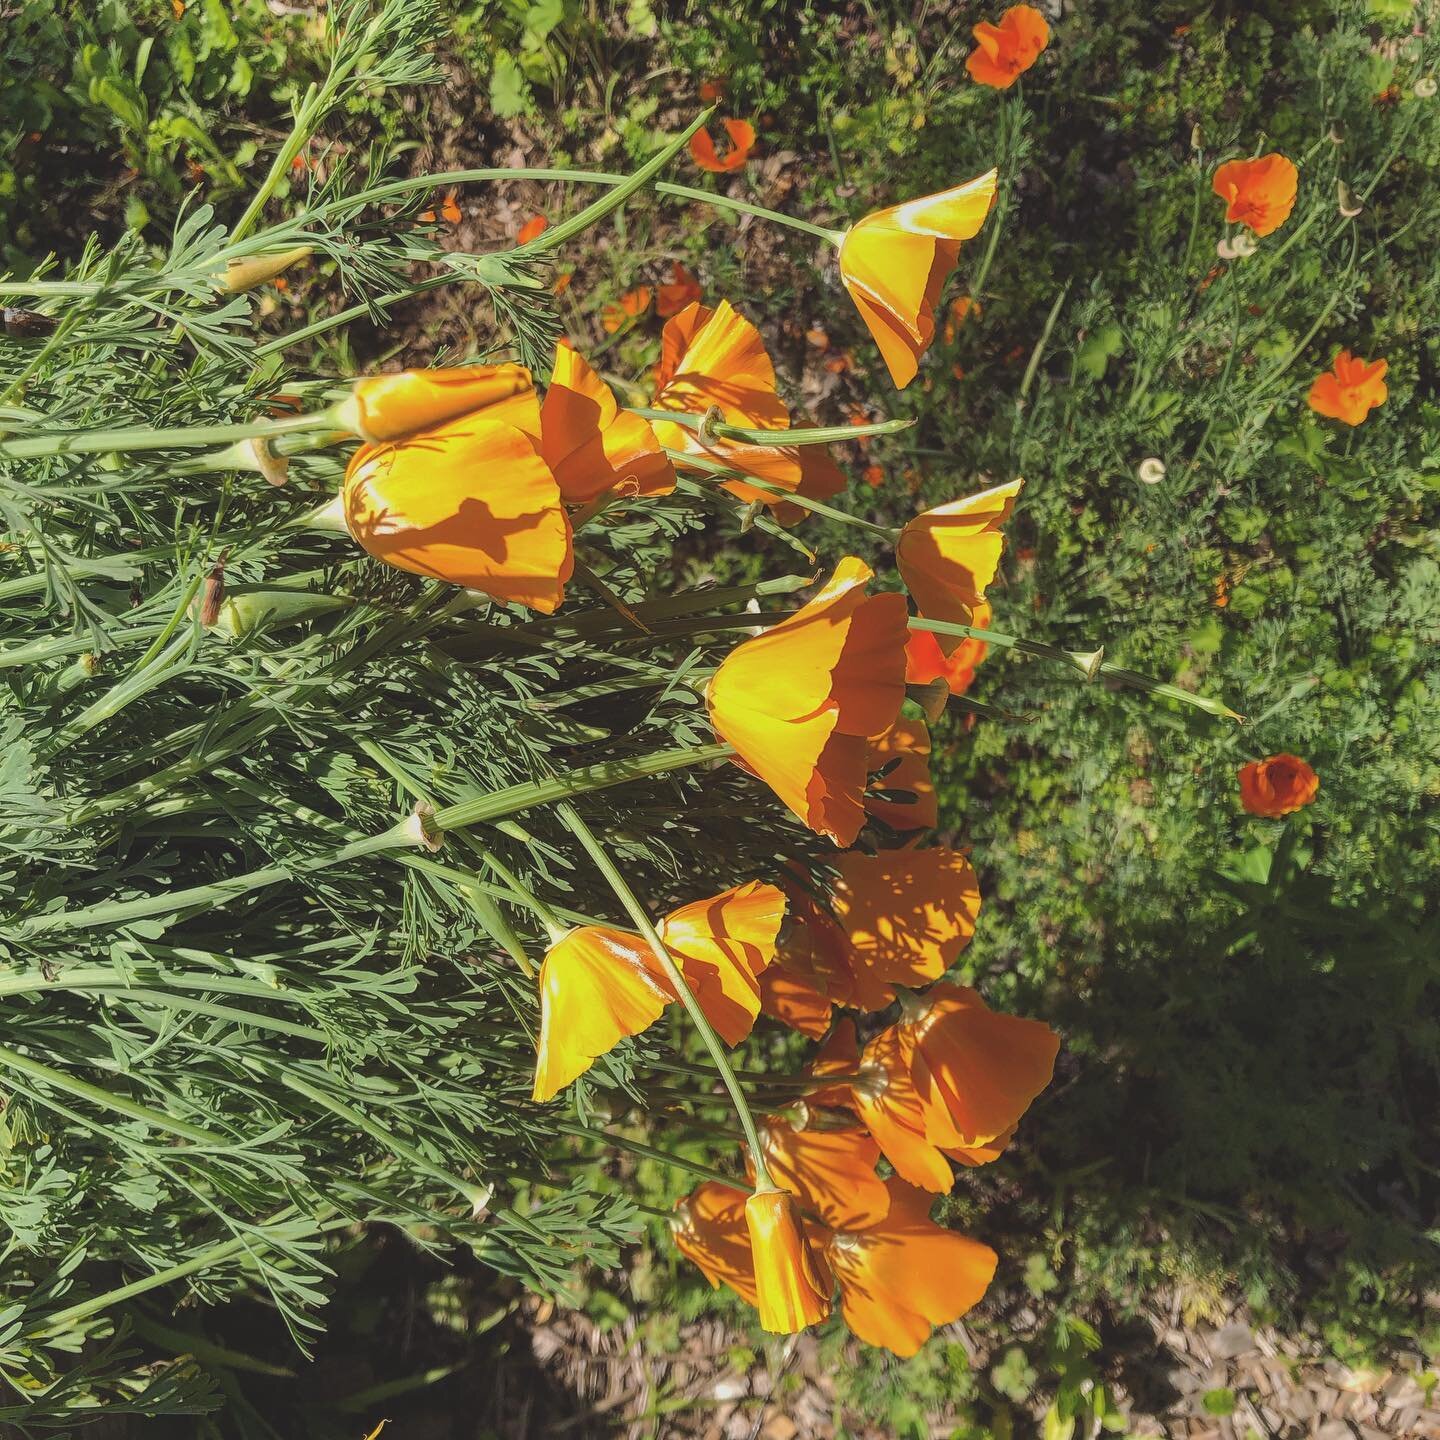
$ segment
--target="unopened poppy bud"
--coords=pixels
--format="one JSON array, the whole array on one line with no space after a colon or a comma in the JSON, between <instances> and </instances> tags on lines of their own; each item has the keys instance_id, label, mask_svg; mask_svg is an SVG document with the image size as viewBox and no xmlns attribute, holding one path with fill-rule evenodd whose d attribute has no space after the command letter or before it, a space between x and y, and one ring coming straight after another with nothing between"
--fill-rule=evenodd
<instances>
[{"instance_id":1,"label":"unopened poppy bud","mask_svg":"<svg viewBox=\"0 0 1440 1440\"><path fill-rule=\"evenodd\" d=\"M1337 178L1337 188L1338 208L1343 218L1353 218L1362 213L1363 206L1350 190L1344 181Z\"/></svg>"},{"instance_id":2,"label":"unopened poppy bud","mask_svg":"<svg viewBox=\"0 0 1440 1440\"><path fill-rule=\"evenodd\" d=\"M792 1334L824 1318L830 1310L830 1283L806 1243L803 1223L792 1195L774 1188L755 1191L745 1203L745 1216L751 1244L760 1323L770 1333Z\"/></svg>"},{"instance_id":3,"label":"unopened poppy bud","mask_svg":"<svg viewBox=\"0 0 1440 1440\"><path fill-rule=\"evenodd\" d=\"M313 247L306 245L271 254L254 256L228 261L224 273L214 276L215 287L225 293L240 293L248 291L277 277L294 264L313 254Z\"/></svg>"}]
</instances>

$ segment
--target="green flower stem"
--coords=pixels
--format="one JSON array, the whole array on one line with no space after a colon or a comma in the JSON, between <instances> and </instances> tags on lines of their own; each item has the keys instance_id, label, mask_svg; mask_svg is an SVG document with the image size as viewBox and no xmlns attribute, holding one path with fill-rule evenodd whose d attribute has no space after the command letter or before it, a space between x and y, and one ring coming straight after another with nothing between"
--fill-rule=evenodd
<instances>
[{"instance_id":1,"label":"green flower stem","mask_svg":"<svg viewBox=\"0 0 1440 1440\"><path fill-rule=\"evenodd\" d=\"M656 1160L669 1166L687 1171L700 1178L717 1182L733 1188L742 1188L743 1180L686 1158L612 1132L593 1130L571 1122L559 1122L555 1128L561 1132L583 1138L600 1140L639 1156Z\"/></svg>"},{"instance_id":2,"label":"green flower stem","mask_svg":"<svg viewBox=\"0 0 1440 1440\"><path fill-rule=\"evenodd\" d=\"M1218 718L1243 721L1244 717L1217 700L1202 696L1103 661L1103 649L1092 652L1075 652L976 627L912 617L909 623L912 630L924 630L944 635L975 638L1000 648L1007 648L1038 657L1062 662L1080 671L1088 681L1104 677L1126 687L1142 690L1198 708Z\"/></svg>"},{"instance_id":3,"label":"green flower stem","mask_svg":"<svg viewBox=\"0 0 1440 1440\"><path fill-rule=\"evenodd\" d=\"M687 981L660 937L649 914L603 846L572 805L565 801L556 807L557 814L579 841L614 892L665 973L700 1035L730 1096L748 1143L756 1173L756 1189L774 1188L767 1170L757 1130L744 1092L731 1067L722 1042L694 996Z\"/></svg>"},{"instance_id":4,"label":"green flower stem","mask_svg":"<svg viewBox=\"0 0 1440 1440\"><path fill-rule=\"evenodd\" d=\"M266 421L169 429L145 427L43 434L0 441L0 461L38 458L57 455L123 453L158 450L197 448L246 439L334 429L333 418L322 413Z\"/></svg>"},{"instance_id":5,"label":"green flower stem","mask_svg":"<svg viewBox=\"0 0 1440 1440\"><path fill-rule=\"evenodd\" d=\"M154 1128L207 1147L226 1148L231 1142L225 1137L139 1104L115 1092L88 1083L21 1054L5 1046L0 1046L0 1066Z\"/></svg>"},{"instance_id":6,"label":"green flower stem","mask_svg":"<svg viewBox=\"0 0 1440 1440\"><path fill-rule=\"evenodd\" d=\"M455 1190L470 1207L472 1214L478 1214L487 1208L493 1195L493 1187L483 1183L477 1185L464 1181L430 1160L412 1146L360 1111L302 1079L293 1069L276 1066L271 1071L281 1083L347 1122L383 1145L423 1173Z\"/></svg>"},{"instance_id":7,"label":"green flower stem","mask_svg":"<svg viewBox=\"0 0 1440 1440\"><path fill-rule=\"evenodd\" d=\"M911 428L916 422L908 417L864 424L811 428L762 429L736 426L712 419L704 414L637 407L629 412L653 423L673 423L711 439L739 444L768 447L836 443L879 435L893 434Z\"/></svg>"},{"instance_id":8,"label":"green flower stem","mask_svg":"<svg viewBox=\"0 0 1440 1440\"><path fill-rule=\"evenodd\" d=\"M892 544L898 541L900 531L853 515L795 492L791 492L749 474L724 467L712 469L708 466L695 466L696 470L702 470L712 480L739 482L809 511L880 536ZM676 462L687 462L697 458L680 452L666 451Z\"/></svg>"}]
</instances>

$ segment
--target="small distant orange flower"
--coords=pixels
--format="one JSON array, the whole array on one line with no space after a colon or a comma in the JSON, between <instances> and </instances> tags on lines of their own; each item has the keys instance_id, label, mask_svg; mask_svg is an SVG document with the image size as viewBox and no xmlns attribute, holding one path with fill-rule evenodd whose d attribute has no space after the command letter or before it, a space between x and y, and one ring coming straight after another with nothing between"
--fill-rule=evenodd
<instances>
[{"instance_id":1,"label":"small distant orange flower","mask_svg":"<svg viewBox=\"0 0 1440 1440\"><path fill-rule=\"evenodd\" d=\"M184 0L171 0L171 7L174 18L177 22L183 19L187 11L187 6Z\"/></svg>"},{"instance_id":2,"label":"small distant orange flower","mask_svg":"<svg viewBox=\"0 0 1440 1440\"><path fill-rule=\"evenodd\" d=\"M549 228L548 218L543 214L537 213L522 224L517 232L516 238L519 245L525 245L536 239Z\"/></svg>"},{"instance_id":3,"label":"small distant orange flower","mask_svg":"<svg viewBox=\"0 0 1440 1440\"><path fill-rule=\"evenodd\" d=\"M760 1325L773 1333L794 1333L824 1318L829 1312L833 1280L819 1255L812 1250L806 1236L806 1229L793 1197L781 1189L758 1190L746 1201L745 1212L751 1243Z\"/></svg>"},{"instance_id":4,"label":"small distant orange flower","mask_svg":"<svg viewBox=\"0 0 1440 1440\"><path fill-rule=\"evenodd\" d=\"M1298 173L1294 164L1282 154L1272 153L1259 158L1236 160L1223 164L1216 170L1213 180L1213 191L1227 203L1226 220L1246 225L1255 235L1263 237L1278 229L1290 215L1295 203L1298 185Z\"/></svg>"},{"instance_id":5,"label":"small distant orange flower","mask_svg":"<svg viewBox=\"0 0 1440 1440\"><path fill-rule=\"evenodd\" d=\"M851 408L847 416L848 424L855 428L871 424L871 417L861 408L857 406ZM869 447L871 436L858 436L854 442L862 452Z\"/></svg>"},{"instance_id":6,"label":"small distant orange flower","mask_svg":"<svg viewBox=\"0 0 1440 1440\"><path fill-rule=\"evenodd\" d=\"M357 379L350 395L334 412L337 426L373 443L398 440L473 414L515 426L539 438L538 405L530 370L515 364L479 364L429 369L415 369Z\"/></svg>"},{"instance_id":7,"label":"small distant orange flower","mask_svg":"<svg viewBox=\"0 0 1440 1440\"><path fill-rule=\"evenodd\" d=\"M1020 75L1031 67L1048 44L1049 29L1043 15L1031 5L1020 4L1008 7L998 25L983 21L972 28L979 47L967 57L966 67L973 80L992 88L1005 89L1013 85Z\"/></svg>"},{"instance_id":8,"label":"small distant orange flower","mask_svg":"<svg viewBox=\"0 0 1440 1440\"><path fill-rule=\"evenodd\" d=\"M835 374L845 373L852 368L851 361L848 354L838 354L826 358L823 362L823 367L828 373Z\"/></svg>"},{"instance_id":9,"label":"small distant orange flower","mask_svg":"<svg viewBox=\"0 0 1440 1440\"><path fill-rule=\"evenodd\" d=\"M961 325L971 315L978 317L982 312L982 308L978 302L967 296L962 296L955 299L951 304L948 318L945 325L944 336L946 343L954 343Z\"/></svg>"},{"instance_id":10,"label":"small distant orange flower","mask_svg":"<svg viewBox=\"0 0 1440 1440\"><path fill-rule=\"evenodd\" d=\"M1323 416L1339 420L1353 427L1363 423L1371 410L1385 403L1389 393L1384 378L1388 370L1388 362L1383 359L1368 362L1353 356L1348 350L1342 349L1337 353L1332 370L1318 375L1308 394L1308 403L1311 409Z\"/></svg>"},{"instance_id":11,"label":"small distant orange flower","mask_svg":"<svg viewBox=\"0 0 1440 1440\"><path fill-rule=\"evenodd\" d=\"M1226 575L1222 572L1215 577L1214 586L1214 604L1217 609L1229 607L1229 583Z\"/></svg>"},{"instance_id":12,"label":"small distant orange flower","mask_svg":"<svg viewBox=\"0 0 1440 1440\"><path fill-rule=\"evenodd\" d=\"M732 1188L713 1181L706 1181L676 1203L671 1229L677 1248L699 1268L716 1290L724 1284L753 1306L759 1305L745 1207L750 1192Z\"/></svg>"},{"instance_id":13,"label":"small distant orange flower","mask_svg":"<svg viewBox=\"0 0 1440 1440\"><path fill-rule=\"evenodd\" d=\"M567 269L557 273L551 292L558 297L566 292L572 283L574 276L574 269Z\"/></svg>"},{"instance_id":14,"label":"small distant orange flower","mask_svg":"<svg viewBox=\"0 0 1440 1440\"><path fill-rule=\"evenodd\" d=\"M853 962L883 982L915 986L940 978L972 939L981 902L978 880L967 858L956 850L940 846L922 850L883 850L873 855L851 850L838 858L832 898L833 915L846 937Z\"/></svg>"},{"instance_id":15,"label":"small distant orange flower","mask_svg":"<svg viewBox=\"0 0 1440 1440\"><path fill-rule=\"evenodd\" d=\"M602 328L608 333L613 334L630 325L648 310L652 299L652 292L650 286L638 286L624 293L619 299L602 306L601 317Z\"/></svg>"},{"instance_id":16,"label":"small distant orange flower","mask_svg":"<svg viewBox=\"0 0 1440 1440\"><path fill-rule=\"evenodd\" d=\"M862 473L862 478L866 484L873 488L878 488L884 481L884 468L876 464L870 464Z\"/></svg>"},{"instance_id":17,"label":"small distant orange flower","mask_svg":"<svg viewBox=\"0 0 1440 1440\"><path fill-rule=\"evenodd\" d=\"M1003 524L1009 519L1023 481L1017 480L925 512L906 523L896 546L896 559L902 578L923 618L968 625L997 571L1004 546ZM961 637L941 636L937 639L942 652L949 655L959 646Z\"/></svg>"},{"instance_id":18,"label":"small distant orange flower","mask_svg":"<svg viewBox=\"0 0 1440 1440\"><path fill-rule=\"evenodd\" d=\"M722 98L725 93L725 82L717 79L708 79L701 82L698 88L698 97L703 103L712 104Z\"/></svg>"},{"instance_id":19,"label":"small distant orange flower","mask_svg":"<svg viewBox=\"0 0 1440 1440\"><path fill-rule=\"evenodd\" d=\"M731 650L708 684L709 717L717 733L734 746L743 765L759 776L804 823L843 847L852 844L862 826L867 738L884 733L895 721L904 696L904 645L908 631L904 598L897 594L867 595L870 568L853 556L842 560L828 584L798 612Z\"/></svg>"},{"instance_id":20,"label":"small distant orange flower","mask_svg":"<svg viewBox=\"0 0 1440 1440\"><path fill-rule=\"evenodd\" d=\"M452 189L447 192L442 203L441 210L442 217L447 223L458 224L462 218L462 213L456 197L456 191Z\"/></svg>"},{"instance_id":21,"label":"small distant orange flower","mask_svg":"<svg viewBox=\"0 0 1440 1440\"><path fill-rule=\"evenodd\" d=\"M880 349L896 388L904 388L918 372L918 360L935 338L935 312L944 283L957 264L961 243L977 234L994 203L998 173L993 170L964 185L873 213L853 225L840 242L839 263L842 280Z\"/></svg>"},{"instance_id":22,"label":"small distant orange flower","mask_svg":"<svg viewBox=\"0 0 1440 1440\"><path fill-rule=\"evenodd\" d=\"M899 833L934 827L938 819L938 809L930 767L931 740L924 720L900 717L886 734L870 742L867 763L873 779L865 800L866 812ZM896 797L892 799L876 794L877 790Z\"/></svg>"},{"instance_id":23,"label":"small distant orange flower","mask_svg":"<svg viewBox=\"0 0 1440 1440\"><path fill-rule=\"evenodd\" d=\"M295 154L290 163L291 170L298 172L304 170L309 167L309 162L304 152Z\"/></svg>"},{"instance_id":24,"label":"small distant orange flower","mask_svg":"<svg viewBox=\"0 0 1440 1440\"><path fill-rule=\"evenodd\" d=\"M758 1126L767 1169L776 1183L799 1199L807 1210L819 1215L827 1225L854 1228L884 1216L889 1198L875 1170L880 1153L879 1146L864 1130L854 1126L843 1128L814 1128L807 1124L797 1127L784 1118L770 1115Z\"/></svg>"},{"instance_id":25,"label":"small distant orange flower","mask_svg":"<svg viewBox=\"0 0 1440 1440\"><path fill-rule=\"evenodd\" d=\"M673 261L671 268L671 282L659 286L657 292L657 312L662 319L675 316L691 304L700 301L703 292L697 277L678 261Z\"/></svg>"},{"instance_id":26,"label":"small distant orange flower","mask_svg":"<svg viewBox=\"0 0 1440 1440\"><path fill-rule=\"evenodd\" d=\"M935 1328L961 1318L982 1299L998 1264L998 1255L987 1246L933 1223L929 1218L931 1196L894 1176L884 1182L889 1197L885 1212L865 1225L842 1227L828 1239L825 1254L839 1284L842 1312L848 1325L860 1340L906 1357L916 1354Z\"/></svg>"},{"instance_id":27,"label":"small distant orange flower","mask_svg":"<svg viewBox=\"0 0 1440 1440\"><path fill-rule=\"evenodd\" d=\"M1319 777L1307 762L1293 755L1282 753L1245 765L1238 773L1242 807L1251 814L1268 818L1276 818L1293 813L1314 802L1319 788Z\"/></svg>"},{"instance_id":28,"label":"small distant orange flower","mask_svg":"<svg viewBox=\"0 0 1440 1440\"><path fill-rule=\"evenodd\" d=\"M722 123L729 140L729 148L723 157L718 154L713 139L704 127L690 137L689 150L692 158L701 169L714 173L729 173L739 170L745 165L756 142L756 130L749 122L726 117Z\"/></svg>"},{"instance_id":29,"label":"small distant orange flower","mask_svg":"<svg viewBox=\"0 0 1440 1440\"><path fill-rule=\"evenodd\" d=\"M676 474L650 424L630 411L620 409L611 390L575 349L563 340L557 345L554 370L541 410L541 451L552 469L564 499L571 504L583 504L612 491L627 495L661 495L675 490Z\"/></svg>"}]
</instances>

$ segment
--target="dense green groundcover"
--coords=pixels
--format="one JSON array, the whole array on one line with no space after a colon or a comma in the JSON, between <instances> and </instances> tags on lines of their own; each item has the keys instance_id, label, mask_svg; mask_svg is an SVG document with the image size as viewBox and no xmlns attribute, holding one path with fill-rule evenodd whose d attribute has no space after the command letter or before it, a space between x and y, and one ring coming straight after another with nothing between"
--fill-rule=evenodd
<instances>
[{"instance_id":1,"label":"dense green groundcover","mask_svg":"<svg viewBox=\"0 0 1440 1440\"><path fill-rule=\"evenodd\" d=\"M502 157L518 135L546 155L616 169L644 156L708 78L725 82L725 112L757 119L763 146L737 193L837 224L880 204L1001 167L1003 203L953 285L981 302L898 396L810 242L647 206L578 260L576 282L609 293L662 279L676 257L767 326L773 353L827 422L879 397L915 428L855 453L848 508L889 521L999 479L1026 477L996 604L996 628L1105 656L1223 699L1250 719L1241 727L994 653L970 694L984 709L938 753L944 823L973 851L988 904L960 972L1001 1005L1050 1019L1066 1037L1060 1075L1003 1163L968 1178L951 1210L1003 1250L1006 1294L1027 1290L1046 1318L1025 1343L1043 1385L1065 1376L1064 1317L1119 1322L1161 1291L1201 1319L1242 1295L1260 1316L1317 1330L1343 1359L1435 1344L1421 1297L1435 1264L1437 1023L1440 742L1440 283L1433 242L1440 223L1439 15L1430 0L1244 5L1081 0L1063 6L1042 62L1005 95L970 84L962 66L977 5L584 6L454 4L450 89L405 111L357 105L353 132ZM117 86L134 79L140 110L93 83L100 59L59 53L82 23L27 10L34 84L5 86L0 121L6 135L40 131L84 157L52 191L24 146L0 165L0 244L15 269L98 199L111 227L173 210L187 158L223 203L242 136L270 132L279 92L306 64L302 25L255 5L196 5L180 56L168 8L108 2L86 19ZM1275 148L1302 172L1295 215L1249 259L1218 258L1225 227L1209 178L1221 160ZM870 1361L850 1381L857 1399L898 1426L929 1401L1011 1393L960 1375L939 1344L908 1366ZM1354 432L1308 411L1305 391L1341 346L1389 361L1389 401ZM1322 777L1318 803L1284 822L1246 817L1238 806L1237 767L1276 750L1304 755ZM626 1303L647 1303L657 1344L667 1321L713 1303L698 1278L658 1252L633 1269ZM657 354L658 326L643 323L613 342L606 363L640 382ZM805 335L818 322L853 366L834 380ZM726 548L689 539L684 566L735 567ZM676 1179L644 1165L637 1178L652 1200L674 1194ZM141 177L120 191L93 183L127 165ZM805 533L828 555L844 538L819 526ZM1165 466L1158 484L1137 477L1147 458ZM857 478L872 463L886 478L873 492Z\"/></svg>"}]
</instances>

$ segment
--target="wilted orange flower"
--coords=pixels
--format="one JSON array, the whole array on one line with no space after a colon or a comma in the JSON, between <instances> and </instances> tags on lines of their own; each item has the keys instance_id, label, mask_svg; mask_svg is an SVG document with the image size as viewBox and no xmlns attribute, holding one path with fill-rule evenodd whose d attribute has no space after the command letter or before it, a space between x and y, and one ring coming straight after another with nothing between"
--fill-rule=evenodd
<instances>
[{"instance_id":1,"label":"wilted orange flower","mask_svg":"<svg viewBox=\"0 0 1440 1440\"><path fill-rule=\"evenodd\" d=\"M896 559L902 577L922 617L960 624L968 624L995 576L1004 547L1003 525L1010 516L1023 481L1016 480L922 513L905 525L896 546ZM938 636L939 649L948 655L960 645L960 637Z\"/></svg>"},{"instance_id":2,"label":"wilted orange flower","mask_svg":"<svg viewBox=\"0 0 1440 1440\"><path fill-rule=\"evenodd\" d=\"M676 474L650 424L630 411L620 409L610 388L571 345L562 339L557 346L553 371L541 410L541 453L550 465L565 501L574 504L585 503L614 490L626 495L660 495L675 490Z\"/></svg>"},{"instance_id":3,"label":"wilted orange flower","mask_svg":"<svg viewBox=\"0 0 1440 1440\"><path fill-rule=\"evenodd\" d=\"M518 364L476 365L410 370L355 380L351 394L333 410L336 425L370 442L398 440L440 426L464 416L484 414L484 418L513 425L538 436L538 422L532 423L538 404L530 371Z\"/></svg>"},{"instance_id":4,"label":"wilted orange flower","mask_svg":"<svg viewBox=\"0 0 1440 1440\"><path fill-rule=\"evenodd\" d=\"M907 1357L916 1354L935 1327L956 1321L974 1307L983 1296L995 1272L999 1257L987 1246L935 1224L929 1219L931 1196L894 1176L884 1182L888 1193L888 1209L866 1226L846 1226L830 1237L825 1253L839 1284L842 1312L850 1328L861 1340Z\"/></svg>"},{"instance_id":5,"label":"wilted orange flower","mask_svg":"<svg viewBox=\"0 0 1440 1440\"><path fill-rule=\"evenodd\" d=\"M746 1203L750 1193L707 1180L677 1202L670 1226L676 1245L703 1273L716 1290L724 1283L753 1307L758 1304L749 1230L746 1219Z\"/></svg>"},{"instance_id":6,"label":"wilted orange flower","mask_svg":"<svg viewBox=\"0 0 1440 1440\"><path fill-rule=\"evenodd\" d=\"M1267 236L1286 221L1294 207L1298 185L1298 172L1290 159L1278 153L1272 153L1259 158L1230 161L1217 168L1213 180L1213 191L1227 203L1226 220L1246 225L1257 236Z\"/></svg>"},{"instance_id":7,"label":"wilted orange flower","mask_svg":"<svg viewBox=\"0 0 1440 1440\"><path fill-rule=\"evenodd\" d=\"M673 261L671 268L671 282L657 287L657 313L663 318L669 318L678 314L689 305L701 299L702 291L698 278L679 261Z\"/></svg>"},{"instance_id":8,"label":"wilted orange flower","mask_svg":"<svg viewBox=\"0 0 1440 1440\"><path fill-rule=\"evenodd\" d=\"M967 57L966 67L973 80L993 88L1008 89L1023 72L1029 69L1048 44L1049 30L1043 15L1028 3L1008 7L998 25L983 21L972 28L979 47Z\"/></svg>"},{"instance_id":9,"label":"wilted orange flower","mask_svg":"<svg viewBox=\"0 0 1440 1440\"><path fill-rule=\"evenodd\" d=\"M1227 576L1222 572L1215 577L1214 586L1214 604L1216 608L1227 608L1229 603L1229 582Z\"/></svg>"},{"instance_id":10,"label":"wilted orange flower","mask_svg":"<svg viewBox=\"0 0 1440 1440\"><path fill-rule=\"evenodd\" d=\"M718 154L713 139L704 127L690 137L689 150L692 158L701 169L714 173L728 173L741 169L747 161L756 141L756 133L753 125L748 122L727 117L721 122L729 140L729 148L723 157Z\"/></svg>"},{"instance_id":11,"label":"wilted orange flower","mask_svg":"<svg viewBox=\"0 0 1440 1440\"><path fill-rule=\"evenodd\" d=\"M883 850L872 856L855 850L839 856L832 897L833 915L846 937L853 962L883 982L915 986L940 978L973 937L981 902L977 876L965 856L951 848L939 846L927 849Z\"/></svg>"},{"instance_id":12,"label":"wilted orange flower","mask_svg":"<svg viewBox=\"0 0 1440 1440\"><path fill-rule=\"evenodd\" d=\"M952 695L963 695L973 682L976 668L988 654L988 643L969 636L961 639L949 655L941 648L940 637L932 632L912 629L907 645L906 684L925 685L936 679L944 679ZM982 602L973 608L969 623L980 629L988 629L993 619L992 609L988 603Z\"/></svg>"},{"instance_id":13,"label":"wilted orange flower","mask_svg":"<svg viewBox=\"0 0 1440 1440\"><path fill-rule=\"evenodd\" d=\"M806 1238L805 1225L792 1196L783 1190L771 1189L754 1192L746 1202L745 1213L751 1242L760 1326L773 1333L794 1333L824 1318L829 1312L833 1281L819 1255L813 1252Z\"/></svg>"},{"instance_id":14,"label":"wilted orange flower","mask_svg":"<svg viewBox=\"0 0 1440 1440\"><path fill-rule=\"evenodd\" d=\"M548 949L540 971L541 1024L532 1099L548 1101L624 1038L641 1033L651 1025L676 996L644 941L635 935L606 927L588 926L571 931Z\"/></svg>"},{"instance_id":15,"label":"wilted orange flower","mask_svg":"<svg viewBox=\"0 0 1440 1440\"><path fill-rule=\"evenodd\" d=\"M1051 1081L1060 1038L1042 1022L990 1010L974 989L941 981L926 993L912 1018L901 1018L900 1027L914 1030L916 1043L911 1062L912 1076L925 1108L927 1138L942 1148L975 1149L1007 1137L1032 1102Z\"/></svg>"},{"instance_id":16,"label":"wilted orange flower","mask_svg":"<svg viewBox=\"0 0 1440 1440\"><path fill-rule=\"evenodd\" d=\"M865 801L866 813L900 832L931 828L937 823L938 809L930 768L931 741L928 729L923 720L900 717L886 734L870 742L867 764L872 780Z\"/></svg>"},{"instance_id":17,"label":"wilted orange flower","mask_svg":"<svg viewBox=\"0 0 1440 1440\"><path fill-rule=\"evenodd\" d=\"M349 462L340 496L347 530L365 551L388 564L551 614L560 604L573 567L572 537L557 483L530 435L514 425L490 419L469 415L394 443L362 445Z\"/></svg>"},{"instance_id":18,"label":"wilted orange flower","mask_svg":"<svg viewBox=\"0 0 1440 1440\"><path fill-rule=\"evenodd\" d=\"M516 238L519 245L525 245L536 239L549 228L549 222L545 215L537 213L522 224L517 232Z\"/></svg>"},{"instance_id":19,"label":"wilted orange flower","mask_svg":"<svg viewBox=\"0 0 1440 1440\"><path fill-rule=\"evenodd\" d=\"M608 302L601 308L601 327L608 333L613 334L631 324L649 308L652 298L651 287L640 286L627 291L616 301Z\"/></svg>"},{"instance_id":20,"label":"wilted orange flower","mask_svg":"<svg viewBox=\"0 0 1440 1440\"><path fill-rule=\"evenodd\" d=\"M775 956L777 937L787 908L784 894L773 885L752 881L713 897L684 905L669 913L658 926L661 939L674 958L703 1012L728 1045L738 1045L749 1033L760 1008L759 977Z\"/></svg>"},{"instance_id":21,"label":"wilted orange flower","mask_svg":"<svg viewBox=\"0 0 1440 1440\"><path fill-rule=\"evenodd\" d=\"M961 242L977 234L995 200L997 172L993 170L965 185L879 211L861 219L842 237L839 262L842 280L882 353L896 388L904 388L918 372L918 360L934 339L935 329L934 311L945 281L957 264Z\"/></svg>"},{"instance_id":22,"label":"wilted orange flower","mask_svg":"<svg viewBox=\"0 0 1440 1440\"><path fill-rule=\"evenodd\" d=\"M904 598L896 594L866 595L872 572L862 561L850 556L841 561L830 581L801 611L732 649L709 682L709 715L717 734L734 746L743 765L765 781L802 822L843 846L852 844L862 825L867 738L885 732L895 721L904 695L904 647L907 630Z\"/></svg>"},{"instance_id":23,"label":"wilted orange flower","mask_svg":"<svg viewBox=\"0 0 1440 1440\"><path fill-rule=\"evenodd\" d=\"M813 1128L808 1124L797 1127L781 1116L768 1116L758 1127L767 1168L775 1183L798 1198L806 1210L820 1216L827 1225L849 1228L865 1225L885 1214L889 1202L885 1187L875 1172L881 1149L861 1127Z\"/></svg>"},{"instance_id":24,"label":"wilted orange flower","mask_svg":"<svg viewBox=\"0 0 1440 1440\"><path fill-rule=\"evenodd\" d=\"M1293 755L1282 753L1245 765L1238 773L1242 806L1248 813L1269 818L1277 818L1294 812L1313 802L1318 792L1320 778L1307 762Z\"/></svg>"},{"instance_id":25,"label":"wilted orange flower","mask_svg":"<svg viewBox=\"0 0 1440 1440\"><path fill-rule=\"evenodd\" d=\"M650 947L636 934L596 925L572 930L548 949L540 974L541 1025L533 1099L548 1100L622 1039L646 1030L678 994ZM750 881L711 898L679 907L661 920L656 929L708 1019L731 1045L747 1036L760 1007L756 977L771 961L786 901L775 886Z\"/></svg>"},{"instance_id":26,"label":"wilted orange flower","mask_svg":"<svg viewBox=\"0 0 1440 1440\"><path fill-rule=\"evenodd\" d=\"M1370 411L1386 402L1388 391L1384 378L1388 370L1388 362L1383 359L1368 362L1353 356L1346 348L1336 354L1332 371L1324 372L1316 378L1309 392L1308 403L1311 409L1324 416L1339 420L1353 427L1362 423Z\"/></svg>"}]
</instances>

